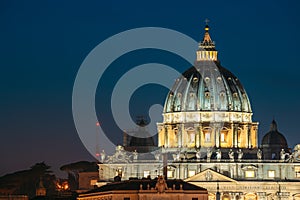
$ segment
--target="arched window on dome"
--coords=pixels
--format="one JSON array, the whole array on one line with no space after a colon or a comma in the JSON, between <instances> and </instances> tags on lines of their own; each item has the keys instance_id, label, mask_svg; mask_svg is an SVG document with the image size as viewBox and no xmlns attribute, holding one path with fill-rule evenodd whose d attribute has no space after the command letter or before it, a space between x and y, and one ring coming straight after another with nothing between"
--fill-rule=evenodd
<instances>
[{"instance_id":1,"label":"arched window on dome","mask_svg":"<svg viewBox=\"0 0 300 200\"><path fill-rule=\"evenodd\" d=\"M220 94L219 99L220 97L220 110L227 110L227 105L225 91L221 91Z\"/></svg>"},{"instance_id":2,"label":"arched window on dome","mask_svg":"<svg viewBox=\"0 0 300 200\"><path fill-rule=\"evenodd\" d=\"M204 97L205 95L204 102L204 110L209 110L211 106L210 99L210 92L207 90L205 90Z\"/></svg>"},{"instance_id":3,"label":"arched window on dome","mask_svg":"<svg viewBox=\"0 0 300 200\"><path fill-rule=\"evenodd\" d=\"M174 111L172 104L174 96L172 91L169 95L168 102L167 100L167 105L166 112L170 112Z\"/></svg>"},{"instance_id":4,"label":"arched window on dome","mask_svg":"<svg viewBox=\"0 0 300 200\"><path fill-rule=\"evenodd\" d=\"M234 91L233 96L234 110L237 111L241 111L241 101L240 100L237 92L235 92Z\"/></svg>"},{"instance_id":5,"label":"arched window on dome","mask_svg":"<svg viewBox=\"0 0 300 200\"><path fill-rule=\"evenodd\" d=\"M187 108L188 110L192 110L192 111L196 109L196 96L194 92L190 92L189 97Z\"/></svg>"},{"instance_id":6,"label":"arched window on dome","mask_svg":"<svg viewBox=\"0 0 300 200\"><path fill-rule=\"evenodd\" d=\"M182 97L181 93L177 93L176 98L175 96L174 107L174 111L181 111L181 97Z\"/></svg>"},{"instance_id":7,"label":"arched window on dome","mask_svg":"<svg viewBox=\"0 0 300 200\"><path fill-rule=\"evenodd\" d=\"M247 96L245 93L241 96L243 96L243 100L242 111L247 112L249 111L248 102Z\"/></svg>"}]
</instances>

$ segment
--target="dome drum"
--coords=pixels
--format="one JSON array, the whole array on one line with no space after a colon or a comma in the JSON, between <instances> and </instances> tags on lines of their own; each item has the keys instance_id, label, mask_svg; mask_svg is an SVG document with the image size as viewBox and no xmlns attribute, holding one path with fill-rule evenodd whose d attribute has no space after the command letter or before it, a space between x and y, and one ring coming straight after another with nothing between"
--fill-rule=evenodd
<instances>
[{"instance_id":1,"label":"dome drum","mask_svg":"<svg viewBox=\"0 0 300 200\"><path fill-rule=\"evenodd\" d=\"M163 115L164 123L185 123L206 122L241 122L248 123L252 122L252 113L231 112L219 111L221 112L204 112L194 111L192 112L185 112L165 113Z\"/></svg>"}]
</instances>

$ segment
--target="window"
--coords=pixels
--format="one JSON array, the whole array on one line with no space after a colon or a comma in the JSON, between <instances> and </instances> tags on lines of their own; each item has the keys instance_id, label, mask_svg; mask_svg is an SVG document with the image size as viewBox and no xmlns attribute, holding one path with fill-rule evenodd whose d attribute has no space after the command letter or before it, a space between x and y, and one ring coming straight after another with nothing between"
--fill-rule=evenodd
<instances>
[{"instance_id":1,"label":"window","mask_svg":"<svg viewBox=\"0 0 300 200\"><path fill-rule=\"evenodd\" d=\"M97 180L96 179L92 179L91 181L90 179L90 185L93 186L97 184Z\"/></svg>"},{"instance_id":2,"label":"window","mask_svg":"<svg viewBox=\"0 0 300 200\"><path fill-rule=\"evenodd\" d=\"M220 132L220 140L222 143L226 143L227 142L228 130L227 128L223 127Z\"/></svg>"},{"instance_id":3,"label":"window","mask_svg":"<svg viewBox=\"0 0 300 200\"><path fill-rule=\"evenodd\" d=\"M190 177L194 176L196 173L196 171L194 170L189 170L188 175Z\"/></svg>"},{"instance_id":4,"label":"window","mask_svg":"<svg viewBox=\"0 0 300 200\"><path fill-rule=\"evenodd\" d=\"M296 178L300 178L300 166L295 166L295 174Z\"/></svg>"},{"instance_id":5,"label":"window","mask_svg":"<svg viewBox=\"0 0 300 200\"><path fill-rule=\"evenodd\" d=\"M124 200L130 200L130 197L124 197Z\"/></svg>"},{"instance_id":6,"label":"window","mask_svg":"<svg viewBox=\"0 0 300 200\"><path fill-rule=\"evenodd\" d=\"M146 177L150 176L150 171L144 171L144 177L148 178Z\"/></svg>"},{"instance_id":7,"label":"window","mask_svg":"<svg viewBox=\"0 0 300 200\"><path fill-rule=\"evenodd\" d=\"M169 178L173 178L174 176L174 171L172 170L168 170L167 173L167 177Z\"/></svg>"},{"instance_id":8,"label":"window","mask_svg":"<svg viewBox=\"0 0 300 200\"><path fill-rule=\"evenodd\" d=\"M211 134L208 132L206 132L205 135L205 142L210 142L211 140L211 136L210 138Z\"/></svg>"},{"instance_id":9,"label":"window","mask_svg":"<svg viewBox=\"0 0 300 200\"><path fill-rule=\"evenodd\" d=\"M192 198L192 200L198 200L198 198Z\"/></svg>"},{"instance_id":10,"label":"window","mask_svg":"<svg viewBox=\"0 0 300 200\"><path fill-rule=\"evenodd\" d=\"M221 142L225 142L225 133L221 133Z\"/></svg>"},{"instance_id":11,"label":"window","mask_svg":"<svg viewBox=\"0 0 300 200\"><path fill-rule=\"evenodd\" d=\"M254 178L255 176L255 171L253 170L249 170L245 171L245 177L248 178Z\"/></svg>"},{"instance_id":12,"label":"window","mask_svg":"<svg viewBox=\"0 0 300 200\"><path fill-rule=\"evenodd\" d=\"M117 176L122 177L122 168L119 167L116 171L115 176Z\"/></svg>"},{"instance_id":13,"label":"window","mask_svg":"<svg viewBox=\"0 0 300 200\"><path fill-rule=\"evenodd\" d=\"M188 131L189 137L189 142L191 143L195 143L195 131Z\"/></svg>"},{"instance_id":14,"label":"window","mask_svg":"<svg viewBox=\"0 0 300 200\"><path fill-rule=\"evenodd\" d=\"M275 178L275 171L273 170L269 170L268 173L268 177L271 178Z\"/></svg>"}]
</instances>

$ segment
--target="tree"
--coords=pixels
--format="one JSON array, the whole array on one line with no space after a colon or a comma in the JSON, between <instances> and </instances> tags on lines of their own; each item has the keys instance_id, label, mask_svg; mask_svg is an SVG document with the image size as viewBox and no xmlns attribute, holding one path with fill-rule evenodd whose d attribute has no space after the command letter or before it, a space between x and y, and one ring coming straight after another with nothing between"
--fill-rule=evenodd
<instances>
[{"instance_id":1,"label":"tree","mask_svg":"<svg viewBox=\"0 0 300 200\"><path fill-rule=\"evenodd\" d=\"M28 195L31 199L31 197L35 196L35 194L36 188L41 178L43 182L46 189L47 189L47 193L51 193L54 192L55 186L54 182L56 179L55 175L52 174L52 171L49 170L50 166L47 165L43 162L39 163L34 164L36 165L31 166L29 170L25 170L16 172L11 174L4 175L3 177L0 177L0 194L23 194Z\"/></svg>"}]
</instances>

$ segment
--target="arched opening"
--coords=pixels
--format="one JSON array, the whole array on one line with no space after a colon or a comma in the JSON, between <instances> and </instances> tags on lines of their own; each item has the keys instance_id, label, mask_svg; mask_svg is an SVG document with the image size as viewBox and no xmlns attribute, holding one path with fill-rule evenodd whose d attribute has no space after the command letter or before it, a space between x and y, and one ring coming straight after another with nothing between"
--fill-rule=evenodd
<instances>
[{"instance_id":1,"label":"arched opening","mask_svg":"<svg viewBox=\"0 0 300 200\"><path fill-rule=\"evenodd\" d=\"M228 193L224 193L222 197L222 200L231 200L230 195Z\"/></svg>"},{"instance_id":2,"label":"arched opening","mask_svg":"<svg viewBox=\"0 0 300 200\"><path fill-rule=\"evenodd\" d=\"M223 127L220 131L220 146L223 147L230 147L230 143L229 136L228 137L229 130L225 127Z\"/></svg>"},{"instance_id":3,"label":"arched opening","mask_svg":"<svg viewBox=\"0 0 300 200\"><path fill-rule=\"evenodd\" d=\"M186 129L187 136L186 141L186 145L189 147L195 147L196 143L196 132L194 128L192 127L188 127L190 128Z\"/></svg>"},{"instance_id":4,"label":"arched opening","mask_svg":"<svg viewBox=\"0 0 300 200\"><path fill-rule=\"evenodd\" d=\"M257 198L256 194L252 193L249 193L245 195L245 200L257 200Z\"/></svg>"},{"instance_id":5,"label":"arched opening","mask_svg":"<svg viewBox=\"0 0 300 200\"><path fill-rule=\"evenodd\" d=\"M201 138L201 146L205 147L209 147L213 146L213 138L212 129L209 127L205 127L207 128L203 128Z\"/></svg>"}]
</instances>

